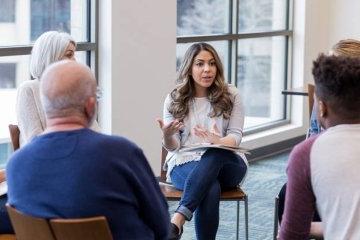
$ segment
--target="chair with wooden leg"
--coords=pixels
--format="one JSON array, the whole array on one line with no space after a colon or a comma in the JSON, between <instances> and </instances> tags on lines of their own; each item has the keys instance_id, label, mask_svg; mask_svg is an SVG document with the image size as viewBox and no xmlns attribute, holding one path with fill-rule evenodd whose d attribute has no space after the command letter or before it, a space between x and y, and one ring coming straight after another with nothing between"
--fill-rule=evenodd
<instances>
[{"instance_id":1,"label":"chair with wooden leg","mask_svg":"<svg viewBox=\"0 0 360 240\"><path fill-rule=\"evenodd\" d=\"M0 234L0 240L16 240L16 239L15 235L11 234Z\"/></svg>"},{"instance_id":2,"label":"chair with wooden leg","mask_svg":"<svg viewBox=\"0 0 360 240\"><path fill-rule=\"evenodd\" d=\"M7 204L7 210L9 214L13 227L15 231L16 239L19 240L56 240L53 234L49 224L46 219L30 216L19 211L13 207Z\"/></svg>"},{"instance_id":3,"label":"chair with wooden leg","mask_svg":"<svg viewBox=\"0 0 360 240\"><path fill-rule=\"evenodd\" d=\"M224 191L221 194L220 201L234 201L237 203L236 218L236 239L239 240L240 224L239 218L240 214L240 201L244 202L244 211L245 233L245 239L248 240L248 198L246 193L238 186L235 188L230 190ZM177 190L174 186L166 182L166 171L162 168L160 175L160 180L159 184L162 192L168 201L178 201L181 199L182 191ZM164 148L162 148L161 161L161 167L164 165L167 153L167 150Z\"/></svg>"},{"instance_id":4,"label":"chair with wooden leg","mask_svg":"<svg viewBox=\"0 0 360 240\"><path fill-rule=\"evenodd\" d=\"M21 212L9 205L7 205L7 209L14 228L17 240L93 240L113 240L112 235L106 219L104 216L74 219L47 219L30 216ZM0 240L15 240L15 238L11 239L4 239L0 238Z\"/></svg>"},{"instance_id":5,"label":"chair with wooden leg","mask_svg":"<svg viewBox=\"0 0 360 240\"><path fill-rule=\"evenodd\" d=\"M113 240L112 235L106 219L104 216L100 216L96 217L85 218L75 219L50 219L50 226L56 239L57 240L84 240L82 239L91 240Z\"/></svg>"},{"instance_id":6,"label":"chair with wooden leg","mask_svg":"<svg viewBox=\"0 0 360 240\"><path fill-rule=\"evenodd\" d=\"M18 125L10 124L8 125L10 136L10 137L12 145L14 151L18 149L19 149L20 145L20 140L19 142L20 136L20 131L18 127Z\"/></svg>"}]
</instances>

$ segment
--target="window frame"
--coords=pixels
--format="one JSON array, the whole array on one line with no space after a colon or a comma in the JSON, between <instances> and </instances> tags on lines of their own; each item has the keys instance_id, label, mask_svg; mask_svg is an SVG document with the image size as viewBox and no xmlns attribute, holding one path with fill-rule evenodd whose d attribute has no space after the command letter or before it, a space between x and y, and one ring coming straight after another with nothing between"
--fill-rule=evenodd
<instances>
[{"instance_id":1,"label":"window frame","mask_svg":"<svg viewBox=\"0 0 360 240\"><path fill-rule=\"evenodd\" d=\"M286 0L285 30L266 31L249 33L238 33L239 17L238 18L239 8L239 0L229 0L229 33L222 34L208 35L177 36L177 44L181 44L199 42L228 41L228 60L229 64L228 69L229 69L227 78L229 82L237 86L237 68L238 60L237 56L238 48L238 40L245 39L256 39L266 37L285 37L285 42L284 81L283 85L284 89L291 85L291 59L293 31L292 29L293 9L293 0ZM283 96L284 100L283 113L284 119L274 121L254 127L249 128L244 131L244 135L248 135L271 129L277 127L289 124L290 122L290 104L289 99Z\"/></svg>"},{"instance_id":2,"label":"window frame","mask_svg":"<svg viewBox=\"0 0 360 240\"><path fill-rule=\"evenodd\" d=\"M91 68L95 75L96 79L98 79L99 71L99 62L98 57L99 47L98 42L99 38L98 34L99 26L99 0L86 0L87 26L86 33L88 41L86 42L77 42L77 52L84 52L86 55L85 63ZM29 56L31 52L33 46L32 42L28 44L20 45L12 45L0 46L0 57L6 57L26 55ZM0 144L10 144L10 137L6 138L0 138ZM30 78L30 72L29 75Z\"/></svg>"},{"instance_id":3,"label":"window frame","mask_svg":"<svg viewBox=\"0 0 360 240\"><path fill-rule=\"evenodd\" d=\"M10 10L13 10L13 15L12 13L11 19L1 19L0 17L0 23L14 23L16 20L16 2L13 1L12 4L13 2L13 9ZM6 10L9 11L9 9Z\"/></svg>"},{"instance_id":4,"label":"window frame","mask_svg":"<svg viewBox=\"0 0 360 240\"><path fill-rule=\"evenodd\" d=\"M97 80L98 74L98 37L99 15L99 0L87 0L87 14L88 28L86 29L87 33L86 33L89 40L88 42L77 42L77 46L76 51L81 51L86 52L87 57L86 59L86 63L90 68L94 70L95 75ZM25 45L18 45L0 46L0 57L16 56L23 55L30 55L32 50L33 44L27 44Z\"/></svg>"}]
</instances>

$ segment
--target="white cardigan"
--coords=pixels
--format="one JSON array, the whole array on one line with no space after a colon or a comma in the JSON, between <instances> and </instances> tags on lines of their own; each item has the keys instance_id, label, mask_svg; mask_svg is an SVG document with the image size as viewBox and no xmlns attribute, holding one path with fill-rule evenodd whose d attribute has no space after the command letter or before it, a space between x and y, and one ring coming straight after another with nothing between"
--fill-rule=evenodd
<instances>
[{"instance_id":1,"label":"white cardigan","mask_svg":"<svg viewBox=\"0 0 360 240\"><path fill-rule=\"evenodd\" d=\"M165 163L163 167L167 172L167 181L171 182L170 174L173 168L173 167L192 161L199 161L205 150L196 152L178 152L182 147L196 143L196 138L192 137L190 133L196 124L199 124L206 127L210 127L210 124L205 124L205 121L209 121L216 124L220 131L221 137L223 137L231 135L236 141L236 146L240 145L242 139L245 114L243 104L238 90L235 86L229 85L229 91L234 101L230 119L224 119L222 116L211 118L207 116L212 110L212 109L207 99L205 103L204 101L199 99L195 99L194 102L190 103L190 107L188 115L183 121L184 125L184 129L175 135L179 148L168 152ZM165 124L167 124L174 120L173 115L168 110L172 100L171 100L170 93L164 101L163 118ZM199 100L205 109L202 110L194 108ZM247 165L247 161L245 155L242 153L239 154ZM199 120L199 113L202 116ZM206 104L210 106L206 108ZM200 124L197 120L201 121Z\"/></svg>"},{"instance_id":2,"label":"white cardigan","mask_svg":"<svg viewBox=\"0 0 360 240\"><path fill-rule=\"evenodd\" d=\"M16 115L17 115L18 126L20 131L20 146L22 146L29 142L34 137L40 134L45 130L46 126L46 120L44 111L41 104L40 95L40 82L36 79L34 80L30 80L23 82L17 91ZM91 127L94 131L99 131L100 129L97 122L95 120Z\"/></svg>"}]
</instances>

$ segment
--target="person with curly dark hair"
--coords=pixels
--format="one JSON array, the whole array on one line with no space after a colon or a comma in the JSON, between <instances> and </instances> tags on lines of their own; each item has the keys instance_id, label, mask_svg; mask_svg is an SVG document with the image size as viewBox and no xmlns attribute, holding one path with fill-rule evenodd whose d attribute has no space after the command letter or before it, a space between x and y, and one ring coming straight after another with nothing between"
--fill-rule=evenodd
<instances>
[{"instance_id":1,"label":"person with curly dark hair","mask_svg":"<svg viewBox=\"0 0 360 240\"><path fill-rule=\"evenodd\" d=\"M343 39L336 43L332 48L329 53L330 55L351 57L360 58L360 41L353 39ZM318 110L316 105L314 105L311 113L310 126L308 133L308 136L312 136L318 134L324 130L321 126L317 118L317 114ZM323 235L322 232L321 219L317 211L315 211L311 228L310 233L311 237L319 238ZM286 184L284 184L280 191L278 195L279 199L278 210L278 220L281 225L284 209L286 190Z\"/></svg>"},{"instance_id":2,"label":"person with curly dark hair","mask_svg":"<svg viewBox=\"0 0 360 240\"><path fill-rule=\"evenodd\" d=\"M360 41L355 39L343 39L336 43L332 48L330 52L331 55L339 56L343 56L360 58ZM309 134L310 136L316 134L321 133L322 129L317 119L317 110L315 105L312 110L310 122Z\"/></svg>"},{"instance_id":3,"label":"person with curly dark hair","mask_svg":"<svg viewBox=\"0 0 360 240\"><path fill-rule=\"evenodd\" d=\"M183 190L182 198L176 211L171 220L172 228L170 239L180 239L185 220L190 221L195 211L195 224L197 239L215 240L219 222L219 205L221 189L235 187L244 179L247 169L247 162L244 154L238 154L229 150L211 148L194 151L186 151L186 146L203 143L218 144L236 147L241 143L244 120L244 111L237 88L230 86L225 82L222 63L215 49L207 43L195 43L187 50L178 73L177 86L165 99L163 119L157 119L163 134L163 145L168 151L167 160L164 167L167 168L167 180L172 182L177 189Z\"/></svg>"},{"instance_id":4,"label":"person with curly dark hair","mask_svg":"<svg viewBox=\"0 0 360 240\"><path fill-rule=\"evenodd\" d=\"M332 56L320 55L313 64L313 73L315 81L315 103L318 108L318 119L322 127L327 130L323 133L309 138L295 147L291 153L287 172L288 178L285 207L280 233L280 240L287 240L308 239L310 227L315 208L317 208L321 217L324 234L324 239L360 239L360 176L358 172L360 166L360 59L342 56Z\"/></svg>"}]
</instances>

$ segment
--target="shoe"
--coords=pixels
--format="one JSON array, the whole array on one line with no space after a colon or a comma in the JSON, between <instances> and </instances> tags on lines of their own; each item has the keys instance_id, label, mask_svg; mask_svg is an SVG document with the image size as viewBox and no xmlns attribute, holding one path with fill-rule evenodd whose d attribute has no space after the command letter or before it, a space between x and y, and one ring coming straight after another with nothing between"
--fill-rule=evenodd
<instances>
[{"instance_id":1,"label":"shoe","mask_svg":"<svg viewBox=\"0 0 360 240\"><path fill-rule=\"evenodd\" d=\"M168 240L180 240L181 236L183 232L183 231L182 227L180 230L174 223L171 223L170 227L170 231Z\"/></svg>"}]
</instances>

